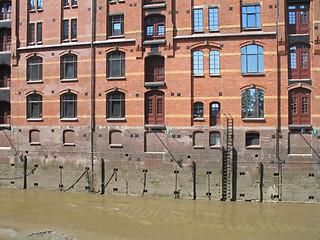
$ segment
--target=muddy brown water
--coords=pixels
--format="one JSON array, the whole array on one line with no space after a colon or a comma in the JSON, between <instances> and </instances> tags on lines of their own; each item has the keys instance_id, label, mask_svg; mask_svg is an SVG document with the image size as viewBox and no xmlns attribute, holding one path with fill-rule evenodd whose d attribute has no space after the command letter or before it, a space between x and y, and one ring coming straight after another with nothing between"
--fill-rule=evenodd
<instances>
[{"instance_id":1,"label":"muddy brown water","mask_svg":"<svg viewBox=\"0 0 320 240\"><path fill-rule=\"evenodd\" d=\"M161 198L115 195L95 195L83 193L70 193L30 190L0 188L0 239L30 239L34 234L49 231L54 231L75 239L97 240L101 239L124 240L136 240L141 239L145 240L176 239L224 239L228 240L254 239L265 240L263 239L320 240L320 204L276 203L226 202L203 200L178 200ZM46 238L39 235L31 239L66 239L68 238Z\"/></svg>"}]
</instances>

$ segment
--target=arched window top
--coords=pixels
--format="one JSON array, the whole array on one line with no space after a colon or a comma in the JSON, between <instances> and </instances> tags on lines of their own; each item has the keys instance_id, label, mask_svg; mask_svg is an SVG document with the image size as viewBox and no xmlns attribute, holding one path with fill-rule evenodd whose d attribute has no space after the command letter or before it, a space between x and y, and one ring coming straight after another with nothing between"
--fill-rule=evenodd
<instances>
[{"instance_id":1,"label":"arched window top","mask_svg":"<svg viewBox=\"0 0 320 240\"><path fill-rule=\"evenodd\" d=\"M125 57L125 53L123 51L115 50L117 51L112 51L107 53L107 58L110 59L110 58L113 59L123 58Z\"/></svg>"},{"instance_id":2,"label":"arched window top","mask_svg":"<svg viewBox=\"0 0 320 240\"><path fill-rule=\"evenodd\" d=\"M263 54L263 47L259 45L253 44L249 44L251 45L248 45L241 47L241 53L244 54Z\"/></svg>"},{"instance_id":3,"label":"arched window top","mask_svg":"<svg viewBox=\"0 0 320 240\"><path fill-rule=\"evenodd\" d=\"M107 93L108 100L109 99L124 99L125 95L125 93L118 91L115 91Z\"/></svg>"},{"instance_id":4,"label":"arched window top","mask_svg":"<svg viewBox=\"0 0 320 240\"><path fill-rule=\"evenodd\" d=\"M43 61L42 57L38 56L34 56L30 57L27 59L28 63L42 63Z\"/></svg>"}]
</instances>

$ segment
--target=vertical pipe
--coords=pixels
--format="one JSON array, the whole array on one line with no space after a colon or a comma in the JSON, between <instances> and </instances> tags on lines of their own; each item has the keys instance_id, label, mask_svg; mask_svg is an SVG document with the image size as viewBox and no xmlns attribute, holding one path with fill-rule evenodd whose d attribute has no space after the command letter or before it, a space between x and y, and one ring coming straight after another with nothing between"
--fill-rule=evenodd
<instances>
[{"instance_id":1,"label":"vertical pipe","mask_svg":"<svg viewBox=\"0 0 320 240\"><path fill-rule=\"evenodd\" d=\"M197 196L196 195L196 164L194 160L192 165L193 175L193 200L196 200Z\"/></svg>"},{"instance_id":2,"label":"vertical pipe","mask_svg":"<svg viewBox=\"0 0 320 240\"><path fill-rule=\"evenodd\" d=\"M93 187L94 181L94 143L95 123L95 49L94 45L95 37L96 17L96 0L92 0L91 5L92 3L91 10L91 26L92 30L91 35L91 46L90 44L91 52L91 111L90 132L90 140L91 160L91 172L90 191L92 192L94 191Z\"/></svg>"},{"instance_id":3,"label":"vertical pipe","mask_svg":"<svg viewBox=\"0 0 320 240\"><path fill-rule=\"evenodd\" d=\"M24 163L24 170L23 174L24 178L24 184L23 189L27 189L27 159L26 154L23 159Z\"/></svg>"},{"instance_id":4,"label":"vertical pipe","mask_svg":"<svg viewBox=\"0 0 320 240\"><path fill-rule=\"evenodd\" d=\"M105 179L105 163L103 157L101 160L101 194L104 194L105 192L105 186L104 188L105 183L104 185Z\"/></svg>"}]
</instances>

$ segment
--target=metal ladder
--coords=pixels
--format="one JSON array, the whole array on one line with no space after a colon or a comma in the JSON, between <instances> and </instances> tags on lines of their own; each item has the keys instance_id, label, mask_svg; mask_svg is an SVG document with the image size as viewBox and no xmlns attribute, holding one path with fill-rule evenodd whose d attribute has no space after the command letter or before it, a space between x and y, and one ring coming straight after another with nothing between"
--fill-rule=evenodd
<instances>
[{"instance_id":1,"label":"metal ladder","mask_svg":"<svg viewBox=\"0 0 320 240\"><path fill-rule=\"evenodd\" d=\"M233 140L234 136L233 131L233 117L229 114L224 114L226 118L227 127L226 136L226 146L224 149L223 153L222 174L222 196L221 200L231 200L232 196L232 168L231 164L233 156Z\"/></svg>"}]
</instances>

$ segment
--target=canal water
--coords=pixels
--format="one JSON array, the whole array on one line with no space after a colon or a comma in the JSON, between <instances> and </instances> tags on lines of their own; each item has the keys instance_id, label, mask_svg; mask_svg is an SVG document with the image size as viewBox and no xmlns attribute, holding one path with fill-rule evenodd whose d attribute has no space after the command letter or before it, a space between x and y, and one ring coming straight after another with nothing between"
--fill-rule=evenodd
<instances>
[{"instance_id":1,"label":"canal water","mask_svg":"<svg viewBox=\"0 0 320 240\"><path fill-rule=\"evenodd\" d=\"M274 239L281 240L299 240L303 239L310 240L320 240L320 204L279 203L231 202L224 202L204 200L180 200L160 198L117 195L95 195L83 193L71 193L0 188L0 239L74 239L97 240L101 239L124 240L161 240L180 239L185 240L204 239L249 240L253 239L266 240Z\"/></svg>"}]
</instances>

